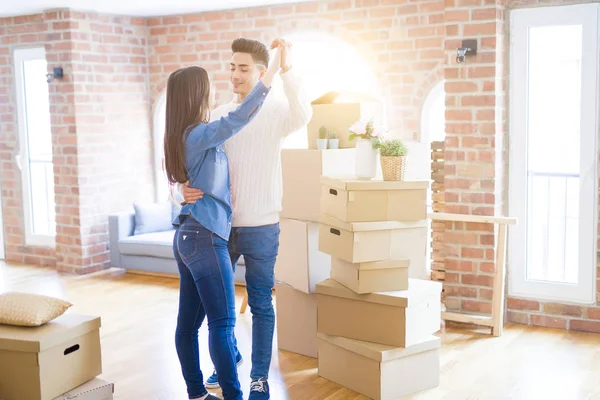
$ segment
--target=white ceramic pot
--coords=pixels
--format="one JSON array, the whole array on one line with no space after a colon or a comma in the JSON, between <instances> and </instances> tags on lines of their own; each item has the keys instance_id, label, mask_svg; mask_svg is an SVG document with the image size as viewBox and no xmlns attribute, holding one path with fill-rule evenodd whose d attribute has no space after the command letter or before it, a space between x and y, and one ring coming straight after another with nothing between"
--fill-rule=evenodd
<instances>
[{"instance_id":1,"label":"white ceramic pot","mask_svg":"<svg viewBox=\"0 0 600 400\"><path fill-rule=\"evenodd\" d=\"M331 149L338 149L339 147L339 139L328 139L328 148Z\"/></svg>"},{"instance_id":2,"label":"white ceramic pot","mask_svg":"<svg viewBox=\"0 0 600 400\"><path fill-rule=\"evenodd\" d=\"M317 148L320 150L325 150L327 149L328 139L317 139Z\"/></svg>"},{"instance_id":3,"label":"white ceramic pot","mask_svg":"<svg viewBox=\"0 0 600 400\"><path fill-rule=\"evenodd\" d=\"M355 174L358 179L370 180L376 176L377 164L377 151L373 148L371 140L365 139L360 139L356 145L356 155Z\"/></svg>"}]
</instances>

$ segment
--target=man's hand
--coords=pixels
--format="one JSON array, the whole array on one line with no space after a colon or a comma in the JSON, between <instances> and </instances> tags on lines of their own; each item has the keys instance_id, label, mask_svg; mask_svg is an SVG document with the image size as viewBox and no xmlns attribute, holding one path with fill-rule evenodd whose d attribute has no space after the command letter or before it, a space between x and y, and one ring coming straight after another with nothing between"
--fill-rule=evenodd
<instances>
[{"instance_id":1,"label":"man's hand","mask_svg":"<svg viewBox=\"0 0 600 400\"><path fill-rule=\"evenodd\" d=\"M190 188L189 183L189 181L188 181L184 183L182 190L182 194L186 203L189 204L193 204L198 200L202 199L204 194L201 190L193 188Z\"/></svg>"},{"instance_id":2,"label":"man's hand","mask_svg":"<svg viewBox=\"0 0 600 400\"><path fill-rule=\"evenodd\" d=\"M287 72L291 67L291 58L290 56L292 44L284 39L282 38L277 38L271 43L270 49L274 49L279 48L280 52L281 60L281 73Z\"/></svg>"}]
</instances>

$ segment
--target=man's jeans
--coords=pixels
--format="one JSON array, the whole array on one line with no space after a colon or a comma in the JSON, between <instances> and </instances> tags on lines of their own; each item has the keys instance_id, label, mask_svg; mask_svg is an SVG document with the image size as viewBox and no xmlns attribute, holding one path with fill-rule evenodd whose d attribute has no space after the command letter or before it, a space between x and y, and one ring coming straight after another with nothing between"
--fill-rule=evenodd
<instances>
[{"instance_id":1,"label":"man's jeans","mask_svg":"<svg viewBox=\"0 0 600 400\"><path fill-rule=\"evenodd\" d=\"M254 380L262 378L267 379L271 362L274 331L275 327L275 314L272 299L272 290L274 286L274 269L279 247L279 239L280 229L278 224L255 227L233 227L229 242L229 252L234 269L240 256L244 256L246 271L246 289L248 293L248 302L252 315L252 367L250 377Z\"/></svg>"},{"instance_id":2,"label":"man's jeans","mask_svg":"<svg viewBox=\"0 0 600 400\"><path fill-rule=\"evenodd\" d=\"M206 315L208 322L210 355L216 370L225 400L243 400L237 372L235 356L237 352L234 331L236 316L234 278L226 241L202 226L189 216L176 232L173 245L175 258L177 262L180 275L180 290L179 309L175 339L177 351L190 400L201 397L207 393L199 361L198 331Z\"/></svg>"}]
</instances>

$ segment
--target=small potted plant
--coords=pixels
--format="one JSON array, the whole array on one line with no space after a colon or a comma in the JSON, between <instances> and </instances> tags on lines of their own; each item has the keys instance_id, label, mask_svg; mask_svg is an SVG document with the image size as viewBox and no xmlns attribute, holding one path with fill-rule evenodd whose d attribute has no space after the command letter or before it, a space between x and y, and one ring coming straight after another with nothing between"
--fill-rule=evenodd
<instances>
[{"instance_id":1,"label":"small potted plant","mask_svg":"<svg viewBox=\"0 0 600 400\"><path fill-rule=\"evenodd\" d=\"M383 177L384 181L403 181L404 179L407 161L408 148L401 139L390 139L379 142L376 146L379 150Z\"/></svg>"},{"instance_id":2,"label":"small potted plant","mask_svg":"<svg viewBox=\"0 0 600 400\"><path fill-rule=\"evenodd\" d=\"M331 149L338 149L339 147L339 137L338 139L336 133L329 131L328 134L328 148Z\"/></svg>"},{"instance_id":3,"label":"small potted plant","mask_svg":"<svg viewBox=\"0 0 600 400\"><path fill-rule=\"evenodd\" d=\"M317 140L317 147L319 150L323 150L327 149L328 142L327 135L327 130L325 126L321 126L319 130L319 137Z\"/></svg>"}]
</instances>

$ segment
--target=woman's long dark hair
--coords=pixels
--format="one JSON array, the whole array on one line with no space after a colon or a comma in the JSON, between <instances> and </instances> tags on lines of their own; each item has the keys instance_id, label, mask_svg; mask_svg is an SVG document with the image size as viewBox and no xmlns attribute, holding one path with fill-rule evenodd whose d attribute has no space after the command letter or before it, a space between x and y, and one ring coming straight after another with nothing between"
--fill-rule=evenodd
<instances>
[{"instance_id":1,"label":"woman's long dark hair","mask_svg":"<svg viewBox=\"0 0 600 400\"><path fill-rule=\"evenodd\" d=\"M209 99L210 95L210 83L206 70L200 67L194 66L177 70L169 76L167 87L166 116L164 144L165 165L167 177L170 183L183 183L188 181L184 150L185 137L193 127L201 123L208 123L210 111Z\"/></svg>"}]
</instances>

